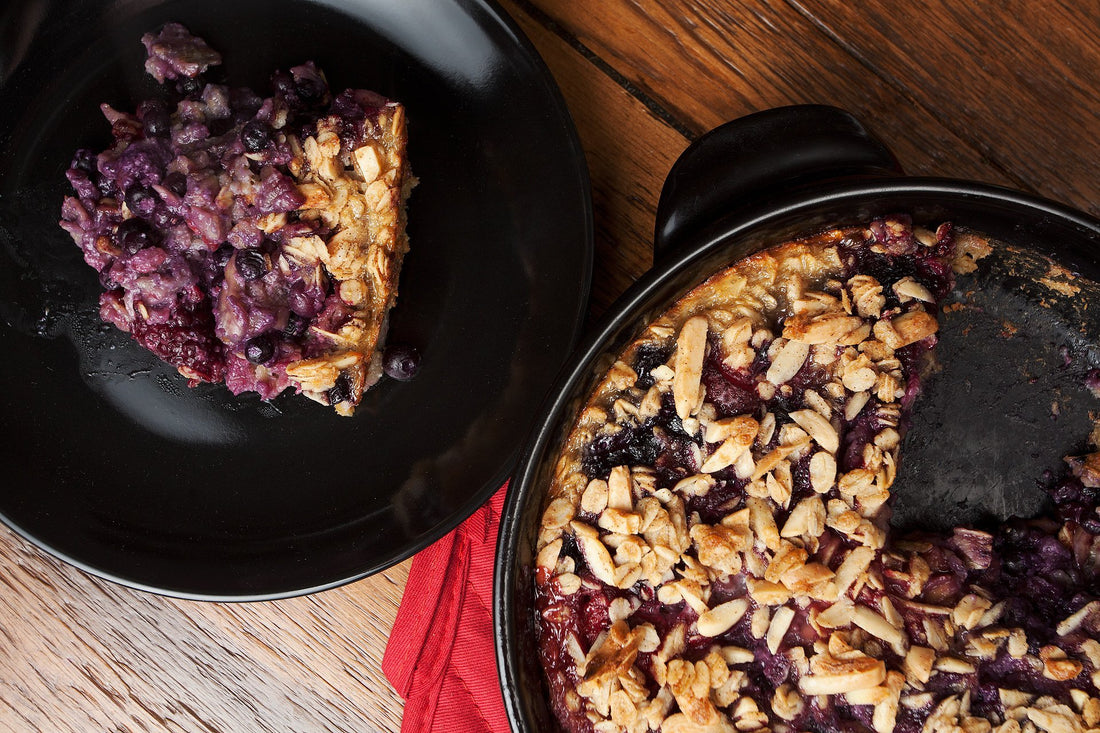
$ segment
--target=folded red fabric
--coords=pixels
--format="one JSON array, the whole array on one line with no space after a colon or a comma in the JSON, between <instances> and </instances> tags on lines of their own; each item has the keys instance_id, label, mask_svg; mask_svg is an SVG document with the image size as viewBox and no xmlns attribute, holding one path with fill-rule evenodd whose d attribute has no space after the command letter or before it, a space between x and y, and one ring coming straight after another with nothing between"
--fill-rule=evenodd
<instances>
[{"instance_id":1,"label":"folded red fabric","mask_svg":"<svg viewBox=\"0 0 1100 733\"><path fill-rule=\"evenodd\" d=\"M401 732L506 733L509 729L497 676L492 625L492 585L497 532L507 487L506 483L489 501L452 532L415 556L396 620L381 665L387 678L406 702Z\"/></svg>"}]
</instances>

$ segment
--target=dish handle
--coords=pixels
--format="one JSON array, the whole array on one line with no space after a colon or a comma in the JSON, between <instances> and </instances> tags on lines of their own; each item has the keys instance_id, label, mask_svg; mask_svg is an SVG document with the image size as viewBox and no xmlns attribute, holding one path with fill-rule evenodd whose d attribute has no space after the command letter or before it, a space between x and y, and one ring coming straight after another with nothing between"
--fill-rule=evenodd
<instances>
[{"instance_id":1,"label":"dish handle","mask_svg":"<svg viewBox=\"0 0 1100 733\"><path fill-rule=\"evenodd\" d=\"M898 175L904 173L893 153L850 113L828 105L794 105L762 111L725 123L694 141L675 162L662 189L656 216L654 247L657 258L688 243L697 232L727 215L746 211L751 207L787 191L829 181L856 177Z\"/></svg>"}]
</instances>

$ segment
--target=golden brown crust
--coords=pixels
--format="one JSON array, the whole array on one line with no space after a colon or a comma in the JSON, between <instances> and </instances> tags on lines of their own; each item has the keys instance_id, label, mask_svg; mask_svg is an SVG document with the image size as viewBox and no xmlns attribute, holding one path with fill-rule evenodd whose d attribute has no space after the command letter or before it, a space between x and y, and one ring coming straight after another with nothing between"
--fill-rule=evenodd
<instances>
[{"instance_id":1,"label":"golden brown crust","mask_svg":"<svg viewBox=\"0 0 1100 733\"><path fill-rule=\"evenodd\" d=\"M322 118L317 124L317 133L300 141L301 157L290 166L307 201L298 214L305 220L320 220L333 231L327 242L316 236L292 240L292 245L302 257L320 259L333 280L336 291L352 315L336 332L315 332L333 345L326 355L288 364L287 376L309 397L329 405L329 392L342 374L348 381L350 395L334 406L338 413L350 416L362 395L381 375L380 355L389 311L396 301L401 264L408 249L405 202L415 182L407 161L407 132L404 107L392 101L364 120L363 144L351 150L340 141L338 118Z\"/></svg>"}]
</instances>

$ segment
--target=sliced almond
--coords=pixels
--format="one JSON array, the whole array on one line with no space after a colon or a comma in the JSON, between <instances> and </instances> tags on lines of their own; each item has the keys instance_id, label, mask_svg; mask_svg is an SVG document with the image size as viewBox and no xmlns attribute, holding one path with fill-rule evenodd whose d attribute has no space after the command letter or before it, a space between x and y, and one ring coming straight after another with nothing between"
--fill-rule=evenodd
<instances>
[{"instance_id":1,"label":"sliced almond","mask_svg":"<svg viewBox=\"0 0 1100 733\"><path fill-rule=\"evenodd\" d=\"M772 384L781 385L793 378L803 366L809 354L810 344L799 341L787 341L775 356L766 374L766 379Z\"/></svg>"},{"instance_id":2,"label":"sliced almond","mask_svg":"<svg viewBox=\"0 0 1100 733\"><path fill-rule=\"evenodd\" d=\"M776 654L780 645L790 626L795 616L795 611L791 607L784 606L777 609L772 616L771 621L765 639L769 650L772 654Z\"/></svg>"},{"instance_id":3,"label":"sliced almond","mask_svg":"<svg viewBox=\"0 0 1100 733\"><path fill-rule=\"evenodd\" d=\"M936 659L936 650L923 646L911 646L902 666L906 677L923 685L932 677L932 667Z\"/></svg>"},{"instance_id":4,"label":"sliced almond","mask_svg":"<svg viewBox=\"0 0 1100 733\"><path fill-rule=\"evenodd\" d=\"M829 629L846 627L851 624L851 613L854 605L846 598L842 598L816 615L815 620L818 625L824 628Z\"/></svg>"},{"instance_id":5,"label":"sliced almond","mask_svg":"<svg viewBox=\"0 0 1100 733\"><path fill-rule=\"evenodd\" d=\"M848 554L837 569L834 584L839 595L844 595L849 589L867 570L875 555L874 551L867 547L857 547Z\"/></svg>"},{"instance_id":6,"label":"sliced almond","mask_svg":"<svg viewBox=\"0 0 1100 733\"><path fill-rule=\"evenodd\" d=\"M600 541L598 533L595 529L580 522L573 521L570 526L572 527L580 549L594 576L601 581L609 585L616 585L615 567L607 547Z\"/></svg>"},{"instance_id":7,"label":"sliced almond","mask_svg":"<svg viewBox=\"0 0 1100 733\"><path fill-rule=\"evenodd\" d=\"M633 510L633 501L630 470L626 465L612 468L608 479L607 508L628 511Z\"/></svg>"},{"instance_id":8,"label":"sliced almond","mask_svg":"<svg viewBox=\"0 0 1100 733\"><path fill-rule=\"evenodd\" d=\"M587 485L581 497L580 505L582 510L594 514L598 514L604 510L607 506L608 498L608 486L607 482L600 479L593 479Z\"/></svg>"},{"instance_id":9,"label":"sliced almond","mask_svg":"<svg viewBox=\"0 0 1100 733\"><path fill-rule=\"evenodd\" d=\"M851 619L854 624L876 637L888 643L899 653L904 653L905 637L903 632L889 623L885 618L868 607L858 604L853 610Z\"/></svg>"},{"instance_id":10,"label":"sliced almond","mask_svg":"<svg viewBox=\"0 0 1100 733\"><path fill-rule=\"evenodd\" d=\"M747 445L751 445L757 436L761 425L755 418L747 415L742 415L734 417L714 420L706 424L705 441L709 443L719 443L735 437L740 442L747 441Z\"/></svg>"},{"instance_id":11,"label":"sliced almond","mask_svg":"<svg viewBox=\"0 0 1100 733\"><path fill-rule=\"evenodd\" d=\"M1086 619L1095 614L1099 624L1100 622L1100 601L1093 600L1071 615L1058 624L1056 631L1060 636L1064 636L1075 631L1083 625Z\"/></svg>"},{"instance_id":12,"label":"sliced almond","mask_svg":"<svg viewBox=\"0 0 1100 733\"><path fill-rule=\"evenodd\" d=\"M743 617L748 608L748 601L744 598L738 598L721 604L700 614L696 624L698 632L702 635L708 637L715 637L727 631Z\"/></svg>"},{"instance_id":13,"label":"sliced almond","mask_svg":"<svg viewBox=\"0 0 1100 733\"><path fill-rule=\"evenodd\" d=\"M809 474L812 488L819 494L825 494L835 485L837 466L835 459L832 455L820 450L811 457L809 467Z\"/></svg>"},{"instance_id":14,"label":"sliced almond","mask_svg":"<svg viewBox=\"0 0 1100 733\"><path fill-rule=\"evenodd\" d=\"M798 315L788 320L785 325L783 335L787 339L813 345L839 341L849 334L863 326L863 321L858 317L848 315L842 312L831 312L808 318Z\"/></svg>"},{"instance_id":15,"label":"sliced almond","mask_svg":"<svg viewBox=\"0 0 1100 733\"><path fill-rule=\"evenodd\" d=\"M750 436L743 432L727 438L703 463L700 469L703 473L713 473L734 464L749 447L755 438L756 431L754 427ZM753 423L757 421L750 419Z\"/></svg>"},{"instance_id":16,"label":"sliced almond","mask_svg":"<svg viewBox=\"0 0 1100 733\"><path fill-rule=\"evenodd\" d=\"M876 687L886 679L886 670L884 662L865 655L847 659L837 659L827 654L819 654L811 660L811 674L800 678L799 687L805 695L825 695L846 693Z\"/></svg>"},{"instance_id":17,"label":"sliced almond","mask_svg":"<svg viewBox=\"0 0 1100 733\"><path fill-rule=\"evenodd\" d=\"M707 318L700 316L695 316L684 323L677 340L677 346L674 361L673 394L677 414L682 419L690 416L699 402L700 394L702 365L705 354L708 325Z\"/></svg>"},{"instance_id":18,"label":"sliced almond","mask_svg":"<svg viewBox=\"0 0 1100 733\"><path fill-rule=\"evenodd\" d=\"M538 567L551 571L556 568L563 542L563 540L559 537L542 548L538 553L536 563Z\"/></svg>"},{"instance_id":19,"label":"sliced almond","mask_svg":"<svg viewBox=\"0 0 1100 733\"><path fill-rule=\"evenodd\" d=\"M897 335L899 345L893 348L897 349L921 340L936 333L938 329L938 323L933 316L922 310L913 310L896 317L891 322L892 328Z\"/></svg>"},{"instance_id":20,"label":"sliced almond","mask_svg":"<svg viewBox=\"0 0 1100 733\"><path fill-rule=\"evenodd\" d=\"M812 439L822 448L830 454L835 454L839 447L839 436L836 430L830 422L818 412L814 410L798 410L790 413L790 417L809 434Z\"/></svg>"},{"instance_id":21,"label":"sliced almond","mask_svg":"<svg viewBox=\"0 0 1100 733\"><path fill-rule=\"evenodd\" d=\"M791 512L780 533L781 538L789 538L805 536L815 538L819 537L825 529L826 510L824 504L819 496L810 496L799 502ZM811 481L812 479L812 464L811 466Z\"/></svg>"}]
</instances>

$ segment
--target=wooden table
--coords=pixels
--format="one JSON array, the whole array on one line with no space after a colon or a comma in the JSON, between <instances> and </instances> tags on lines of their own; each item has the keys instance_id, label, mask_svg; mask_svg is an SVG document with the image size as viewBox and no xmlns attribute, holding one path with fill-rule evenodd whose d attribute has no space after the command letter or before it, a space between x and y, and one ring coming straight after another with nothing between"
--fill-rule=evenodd
<instances>
[{"instance_id":1,"label":"wooden table","mask_svg":"<svg viewBox=\"0 0 1100 733\"><path fill-rule=\"evenodd\" d=\"M596 223L596 262L592 314L599 315L650 263L654 210L662 182L674 160L693 138L724 121L772 106L807 102L836 104L858 115L893 149L908 172L992 181L1040 194L1100 215L1100 7L1096 0L996 0L908 3L879 0L503 0L504 7L533 41L561 85L585 148L593 182ZM408 573L409 561L350 586L303 598L249 605L214 605L154 597L92 578L43 554L4 528L0 533L0 730L398 731L403 704L379 671L381 658Z\"/></svg>"}]
</instances>

